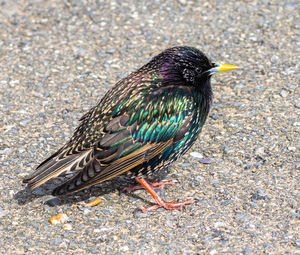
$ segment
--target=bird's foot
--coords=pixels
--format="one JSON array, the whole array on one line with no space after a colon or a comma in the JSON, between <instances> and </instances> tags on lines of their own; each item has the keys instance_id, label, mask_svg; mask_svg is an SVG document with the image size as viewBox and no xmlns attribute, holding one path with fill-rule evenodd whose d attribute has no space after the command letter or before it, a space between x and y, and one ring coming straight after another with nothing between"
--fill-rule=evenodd
<instances>
[{"instance_id":1,"label":"bird's foot","mask_svg":"<svg viewBox=\"0 0 300 255\"><path fill-rule=\"evenodd\" d=\"M168 210L182 210L184 205L190 204L194 202L196 200L194 199L188 199L188 200L181 202L165 202L164 200L160 201L160 204L156 204L146 208L139 208L143 213L147 213L151 211L155 210L161 207L162 207Z\"/></svg>"},{"instance_id":2,"label":"bird's foot","mask_svg":"<svg viewBox=\"0 0 300 255\"><path fill-rule=\"evenodd\" d=\"M195 201L194 199L190 199L182 202L165 202L158 194L154 189L146 180L142 178L143 179L136 178L136 179L151 195L155 200L158 203L155 205L151 206L147 208L140 208L142 212L146 213L157 209L161 207L163 207L168 210L180 210L184 207L183 206L194 202Z\"/></svg>"},{"instance_id":3,"label":"bird's foot","mask_svg":"<svg viewBox=\"0 0 300 255\"><path fill-rule=\"evenodd\" d=\"M176 184L176 181L170 180L168 181L162 181L152 182L148 182L148 184L149 184L155 189L162 189L166 186L164 185L172 185ZM129 192L136 191L134 190L144 189L144 186L140 185L135 185L124 189L124 191Z\"/></svg>"}]
</instances>

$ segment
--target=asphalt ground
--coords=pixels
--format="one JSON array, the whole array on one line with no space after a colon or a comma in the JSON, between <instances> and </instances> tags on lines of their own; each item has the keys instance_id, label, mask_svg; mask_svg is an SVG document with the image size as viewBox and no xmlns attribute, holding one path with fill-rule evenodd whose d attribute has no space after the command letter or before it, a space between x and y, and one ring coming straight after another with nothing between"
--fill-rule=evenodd
<instances>
[{"instance_id":1,"label":"asphalt ground","mask_svg":"<svg viewBox=\"0 0 300 255\"><path fill-rule=\"evenodd\" d=\"M250 254L300 254L299 129L299 84L300 42L299 1L214 1L116 1L0 0L0 161L0 253L5 254ZM63 198L55 198L50 195L51 190L63 180L57 179L30 193L21 182L38 164L66 142L78 124L78 119L90 108L119 80L146 63L151 57L174 45L190 45L203 51L214 61L242 66L240 70L217 75L212 80L214 103L200 138L188 153L169 168L160 178L177 180L177 184L166 188L159 193L168 201L195 198L196 202L180 211L169 211L162 209L146 214L141 213L137 208L147 206L154 202L147 192L142 190L129 194L121 190L130 184L130 180L119 178L96 186L78 194ZM49 223L50 216L64 212L68 217L67 228L62 224L53 225ZM100 205L85 208L85 203L100 196ZM203 164L201 159L210 159L210 164Z\"/></svg>"}]
</instances>

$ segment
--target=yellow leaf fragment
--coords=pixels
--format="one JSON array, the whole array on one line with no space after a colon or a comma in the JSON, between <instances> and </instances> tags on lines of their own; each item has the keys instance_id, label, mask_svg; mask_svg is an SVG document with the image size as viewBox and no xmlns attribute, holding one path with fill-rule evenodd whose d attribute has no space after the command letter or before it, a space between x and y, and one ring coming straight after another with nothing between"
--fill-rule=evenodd
<instances>
[{"instance_id":1,"label":"yellow leaf fragment","mask_svg":"<svg viewBox=\"0 0 300 255\"><path fill-rule=\"evenodd\" d=\"M62 213L55 215L50 218L49 221L50 223L55 225L58 224L64 223L67 222L68 218L68 217L65 213Z\"/></svg>"},{"instance_id":2,"label":"yellow leaf fragment","mask_svg":"<svg viewBox=\"0 0 300 255\"><path fill-rule=\"evenodd\" d=\"M97 198L88 203L85 204L85 207L91 207L95 206L99 204L101 200L100 197L97 197Z\"/></svg>"}]
</instances>

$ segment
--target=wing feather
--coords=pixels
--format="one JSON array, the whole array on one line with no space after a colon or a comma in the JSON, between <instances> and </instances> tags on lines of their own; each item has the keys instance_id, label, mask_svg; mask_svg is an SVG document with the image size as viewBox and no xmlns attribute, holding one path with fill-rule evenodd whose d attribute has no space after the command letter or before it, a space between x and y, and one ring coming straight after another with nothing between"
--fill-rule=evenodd
<instances>
[{"instance_id":1,"label":"wing feather","mask_svg":"<svg viewBox=\"0 0 300 255\"><path fill-rule=\"evenodd\" d=\"M124 157L120 158L112 163L106 167L101 167L101 162L95 158L90 162L86 166L79 174L75 176L67 182L62 185L54 190L53 195L58 195L70 192L78 191L102 182L124 173L156 156L160 153L172 143L172 139L167 142L155 143L144 145L137 150L131 153ZM93 173L89 172L91 169L95 169ZM86 178L90 175L95 176L91 178Z\"/></svg>"},{"instance_id":2,"label":"wing feather","mask_svg":"<svg viewBox=\"0 0 300 255\"><path fill-rule=\"evenodd\" d=\"M91 158L92 150L90 150L85 152L78 155L75 155L69 156L60 160L57 157L50 160L47 164L43 165L31 176L25 179L24 182L28 183L29 188L32 189L36 188L50 179L51 179L58 176L63 173L67 174L73 171L74 172L75 170L82 169Z\"/></svg>"},{"instance_id":3,"label":"wing feather","mask_svg":"<svg viewBox=\"0 0 300 255\"><path fill-rule=\"evenodd\" d=\"M68 192L77 191L112 178L142 165L153 159L159 163L156 159L163 151L168 150L171 145L183 138L187 130L188 122L193 110L191 103L192 96L189 88L168 87L151 90L145 87L141 87L135 92L131 89L125 92L126 98L121 96L127 84L114 87L116 92L109 91L99 104L93 108L81 118L81 123L68 143L56 153L42 163L32 175L24 180L32 190L48 180L61 174L73 171L77 173L74 177L54 190L53 194L58 195Z\"/></svg>"},{"instance_id":4,"label":"wing feather","mask_svg":"<svg viewBox=\"0 0 300 255\"><path fill-rule=\"evenodd\" d=\"M129 171L136 167L143 165L161 154L175 143L174 137L177 142L183 138L189 124L191 115L190 104L185 103L190 98L184 98L179 93L178 98L168 97L169 91L162 97L156 96L155 100L151 99L149 104L145 98L144 104L131 110L131 112L126 112L114 118L108 123L104 129L105 135L94 145L94 158L74 177L54 190L53 195L60 195L65 193L78 191L102 182ZM161 109L162 104L160 100L165 100L165 106L169 110ZM156 114L152 114L150 119L146 112L150 112L156 109ZM176 106L176 99L182 100L181 107ZM128 116L137 115L133 118ZM111 153L107 152L114 149Z\"/></svg>"}]
</instances>

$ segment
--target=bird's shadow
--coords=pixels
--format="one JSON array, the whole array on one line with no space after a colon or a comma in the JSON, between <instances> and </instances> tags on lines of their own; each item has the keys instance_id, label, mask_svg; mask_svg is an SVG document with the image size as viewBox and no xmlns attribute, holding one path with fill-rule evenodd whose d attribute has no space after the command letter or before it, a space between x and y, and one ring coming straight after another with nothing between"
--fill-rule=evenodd
<instances>
[{"instance_id":1,"label":"bird's shadow","mask_svg":"<svg viewBox=\"0 0 300 255\"><path fill-rule=\"evenodd\" d=\"M133 185L139 184L134 179L124 175L122 175L112 179L96 185L92 187L85 190L74 193L64 195L56 197L51 197L52 190L57 186L56 184L59 178L54 179L49 181L45 184L39 187L32 191L27 187L19 191L14 195L14 199L16 200L19 205L24 205L44 197L48 197L44 203L50 206L65 205L75 204L83 201L87 201L89 198L94 197L103 196L118 191L120 195L122 193L133 198L137 198L142 200L147 203L152 204L150 202L131 192L126 192L125 189ZM151 181L161 180L168 174L168 170L166 169L153 174L147 179ZM52 203L54 198L57 198L56 202Z\"/></svg>"}]
</instances>

